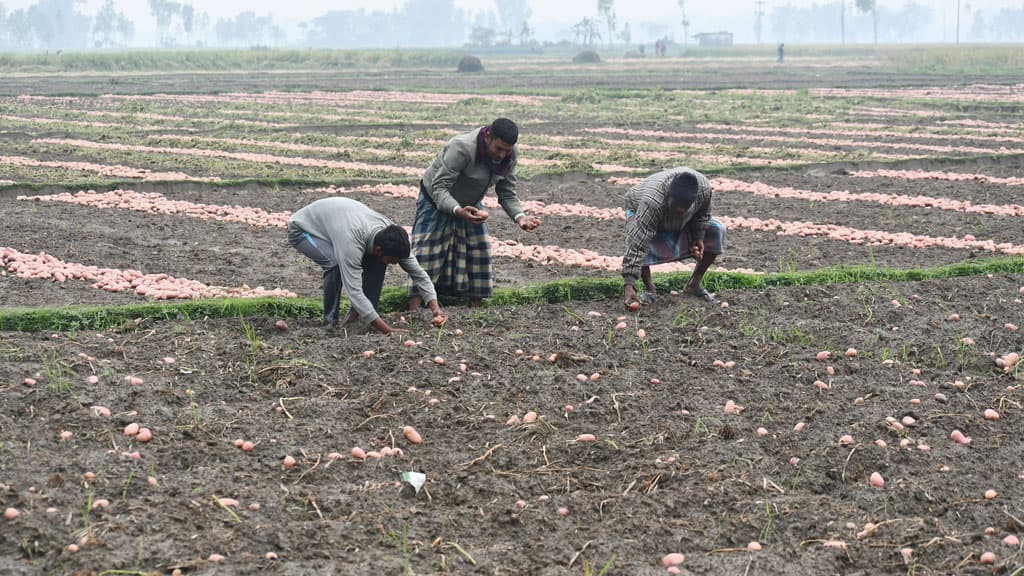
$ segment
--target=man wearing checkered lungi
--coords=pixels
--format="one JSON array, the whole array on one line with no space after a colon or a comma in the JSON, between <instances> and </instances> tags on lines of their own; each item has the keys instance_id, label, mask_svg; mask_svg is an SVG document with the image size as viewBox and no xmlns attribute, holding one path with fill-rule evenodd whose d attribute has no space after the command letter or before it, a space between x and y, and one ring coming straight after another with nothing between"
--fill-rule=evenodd
<instances>
[{"instance_id":1,"label":"man wearing checkered lungi","mask_svg":"<svg viewBox=\"0 0 1024 576\"><path fill-rule=\"evenodd\" d=\"M676 261L692 257L696 262L695 268L683 291L713 304L717 299L702 286L703 275L724 249L726 232L724 226L710 215L712 189L707 177L694 169L682 167L662 171L645 178L626 193L626 251L623 257L622 274L624 280L625 306L631 310L638 309L640 304L654 304L656 296L656 289L651 277L650 265ZM634 285L638 277L643 281L645 293L639 298Z\"/></svg>"},{"instance_id":2,"label":"man wearing checkered lungi","mask_svg":"<svg viewBox=\"0 0 1024 576\"><path fill-rule=\"evenodd\" d=\"M421 181L412 233L412 249L417 260L430 277L438 294L468 298L474 307L492 294L491 259L486 223L489 215L482 207L482 201L488 189L493 186L500 204L508 216L526 231L533 231L540 223L540 219L528 216L521 207L516 192L516 147L518 128L512 120L499 117L491 124L454 137L448 141L426 170ZM424 301L416 285L410 287L410 309L419 309Z\"/></svg>"}]
</instances>

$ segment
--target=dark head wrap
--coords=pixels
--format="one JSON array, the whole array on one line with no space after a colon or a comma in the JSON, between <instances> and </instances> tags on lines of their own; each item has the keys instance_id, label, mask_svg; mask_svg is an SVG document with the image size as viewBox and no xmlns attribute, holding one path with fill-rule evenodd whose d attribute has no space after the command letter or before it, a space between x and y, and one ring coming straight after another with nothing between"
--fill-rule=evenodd
<instances>
[{"instance_id":1,"label":"dark head wrap","mask_svg":"<svg viewBox=\"0 0 1024 576\"><path fill-rule=\"evenodd\" d=\"M696 176L690 172L682 172L673 178L669 186L669 196L673 201L680 202L693 202L697 196L699 189L699 182Z\"/></svg>"}]
</instances>

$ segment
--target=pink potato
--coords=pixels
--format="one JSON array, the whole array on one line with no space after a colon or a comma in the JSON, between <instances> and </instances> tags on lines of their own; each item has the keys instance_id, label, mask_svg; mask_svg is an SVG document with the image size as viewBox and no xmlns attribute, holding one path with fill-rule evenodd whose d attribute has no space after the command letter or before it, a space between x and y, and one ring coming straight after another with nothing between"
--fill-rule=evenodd
<instances>
[{"instance_id":1,"label":"pink potato","mask_svg":"<svg viewBox=\"0 0 1024 576\"><path fill-rule=\"evenodd\" d=\"M140 429L140 424L132 422L124 427L123 434L126 436L135 436L139 433Z\"/></svg>"},{"instance_id":2,"label":"pink potato","mask_svg":"<svg viewBox=\"0 0 1024 576\"><path fill-rule=\"evenodd\" d=\"M282 468L287 470L294 467L297 463L294 457L290 455L286 455L282 462Z\"/></svg>"},{"instance_id":3,"label":"pink potato","mask_svg":"<svg viewBox=\"0 0 1024 576\"><path fill-rule=\"evenodd\" d=\"M274 327L278 330L283 332L288 331L289 327L286 321L282 320L279 320L275 322Z\"/></svg>"},{"instance_id":4,"label":"pink potato","mask_svg":"<svg viewBox=\"0 0 1024 576\"><path fill-rule=\"evenodd\" d=\"M591 443L596 441L596 436L593 434L586 433L578 435L576 441L580 443Z\"/></svg>"},{"instance_id":5,"label":"pink potato","mask_svg":"<svg viewBox=\"0 0 1024 576\"><path fill-rule=\"evenodd\" d=\"M685 556L681 553L669 553L664 556L661 561L662 566L667 567L672 566L676 566L684 562Z\"/></svg>"},{"instance_id":6,"label":"pink potato","mask_svg":"<svg viewBox=\"0 0 1024 576\"><path fill-rule=\"evenodd\" d=\"M959 430L953 430L950 435L950 438L955 442L959 444L967 445L971 443L971 438L966 436Z\"/></svg>"},{"instance_id":7,"label":"pink potato","mask_svg":"<svg viewBox=\"0 0 1024 576\"><path fill-rule=\"evenodd\" d=\"M152 433L150 429L143 427L140 428L136 437L140 442L147 443L152 440Z\"/></svg>"},{"instance_id":8,"label":"pink potato","mask_svg":"<svg viewBox=\"0 0 1024 576\"><path fill-rule=\"evenodd\" d=\"M404 426L403 429L403 435L410 443L415 444L421 444L423 441L422 437L419 432L415 430L412 426Z\"/></svg>"}]
</instances>

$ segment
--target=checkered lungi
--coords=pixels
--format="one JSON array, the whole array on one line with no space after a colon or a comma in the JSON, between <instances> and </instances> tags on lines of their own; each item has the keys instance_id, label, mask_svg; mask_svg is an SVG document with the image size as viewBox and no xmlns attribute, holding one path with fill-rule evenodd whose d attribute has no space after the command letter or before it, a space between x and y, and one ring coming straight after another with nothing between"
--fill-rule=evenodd
<instances>
[{"instance_id":1,"label":"checkered lungi","mask_svg":"<svg viewBox=\"0 0 1024 576\"><path fill-rule=\"evenodd\" d=\"M666 231L656 231L650 243L648 254L643 262L645 266L660 264L691 258L689 234L684 231ZM704 254L720 255L724 252L726 233L724 225L713 216L704 237ZM627 221L636 216L633 211L627 209L626 214Z\"/></svg>"},{"instance_id":2,"label":"checkered lungi","mask_svg":"<svg viewBox=\"0 0 1024 576\"><path fill-rule=\"evenodd\" d=\"M489 298L492 293L491 259L486 225L470 223L454 216L440 213L433 202L426 194L421 183L412 233L412 251L418 262L431 278L438 295L465 297L475 299ZM410 286L410 295L418 295L416 287Z\"/></svg>"}]
</instances>

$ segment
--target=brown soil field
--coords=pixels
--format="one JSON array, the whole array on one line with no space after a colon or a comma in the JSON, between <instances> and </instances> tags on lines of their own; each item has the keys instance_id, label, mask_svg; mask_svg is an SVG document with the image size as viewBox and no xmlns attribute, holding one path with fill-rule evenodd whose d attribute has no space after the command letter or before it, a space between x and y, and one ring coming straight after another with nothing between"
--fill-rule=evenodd
<instances>
[{"instance_id":1,"label":"brown soil field","mask_svg":"<svg viewBox=\"0 0 1024 576\"><path fill-rule=\"evenodd\" d=\"M807 575L1020 574L1024 556L1012 539L1024 535L1024 371L995 362L1024 347L1024 273L906 282L871 282L721 291L719 306L667 292L638 313L625 313L620 300L450 308L448 325L438 330L418 313L388 315L409 333L385 337L358 326L330 332L316 320L266 317L132 322L103 331L0 333L0 508L19 512L0 521L0 574L112 575L117 574L378 574L597 575L662 575L664 555L681 553L680 574ZM82 264L169 274L217 286L281 288L319 299L320 271L287 244L283 229L19 199L35 192L15 187L0 190L0 245ZM1020 218L859 202L815 202L724 191L715 194L714 216L798 221L942 238L975 237L1024 246ZM789 273L836 267L924 268L994 256L983 250L874 246L733 228L715 269ZM849 172L883 165L833 165L745 172L724 177L795 189L925 196L997 205L1020 204L1021 186L854 177ZM520 230L495 210L490 233L501 240L621 255L625 237L622 221L551 215L531 234ZM133 188L191 202L292 212L324 194L300 187L146 183ZM0 309L140 303L143 297L94 289L86 282L25 280L4 272L0 277ZM620 208L626 187L592 175L564 174L521 181L523 200ZM294 90L395 87L394 77L298 73L231 75L216 90L276 89L286 77ZM616 278L619 272L500 257L494 261L495 283L500 289L573 277ZM883 166L1019 177L1021 157L919 160ZM777 86L927 83L937 78L891 76L852 68L832 70L823 78L810 67ZM110 80L102 75L70 77L15 76L0 93L96 93ZM169 74L125 77L115 88L123 92L204 91L204 75ZM413 223L414 200L356 192L354 197L408 227ZM776 75L755 79L703 70L704 87L769 85ZM645 75L649 87L680 87L694 77ZM402 84L433 86L449 77L426 71ZM426 474L418 494L401 482L405 471ZM450 88L481 89L486 77L462 77ZM153 432L149 442L124 433L134 423ZM402 432L414 426L424 441L413 445ZM609 76L607 86L630 86L628 76ZM392 271L386 282L401 287L406 278ZM512 86L536 87L526 74ZM356 446L374 456L355 458Z\"/></svg>"},{"instance_id":2,"label":"brown soil field","mask_svg":"<svg viewBox=\"0 0 1024 576\"><path fill-rule=\"evenodd\" d=\"M996 573L1008 573L1021 562L1020 550L1000 541L1021 531L1021 373L998 370L993 358L1024 348L1023 338L1003 325L1024 325L1024 275L930 281L726 291L722 308L667 294L616 331L619 301L466 309L452 306L449 326L437 332L418 316L406 318L416 347L360 329L330 334L313 321L291 319L287 333L273 329L274 318L251 318L251 334L239 319L145 323L102 332L0 334L0 383L6 400L0 423L5 449L0 504L21 510L21 517L0 524L5 572L68 574L123 570L164 573L325 573L582 574L613 560L609 574L662 574L661 556L683 552L683 573L820 574L990 573L978 560L985 551L997 553ZM102 266L168 272L216 285L281 287L317 298L319 272L288 246L281 229L19 200L6 192L5 215L20 226L4 229L0 244ZM859 228L953 237L971 233L1024 244L1022 228L958 212L839 202L765 201L741 193L721 193L715 199L715 214L828 222ZM865 264L901 268L950 263L980 255L961 250L870 247L732 229L720 267L774 271ZM857 178L821 171L745 174L743 179L824 192L837 189L926 195L1000 204L1016 199L1013 187ZM551 216L533 235L514 230L498 212L491 233L520 242L621 253L622 222ZM141 298L95 291L84 282L48 283L0 276L6 306L138 302ZM163 191L175 199L291 212L318 195L304 190L250 190L174 185ZM625 188L581 175L525 181L522 196L532 200L616 207ZM608 272L498 258L497 286L510 286L576 275L615 276ZM408 226L412 201L362 193L356 197ZM417 497L403 496L399 481L404 471L424 471L427 489ZM144 445L121 433L133 421L152 429L155 439ZM401 447L403 455L356 461L349 452ZM414 425L426 441L412 446L401 435L403 426ZM505 424L531 410L540 416L533 424ZM885 420L910 416L915 422L898 431ZM974 440L966 447L949 439L956 428ZM722 413L728 399L746 408L739 415ZM250 454L233 446L236 437L256 443ZM222 509L214 498L235 498L239 508ZM868 485L874 471L887 481L881 490ZM112 417L92 416L94 405L109 407ZM999 410L999 421L985 420L984 409ZM298 459L293 469L281 468L286 454ZM108 508L86 509L99 498L111 502ZM594 444L575 441L583 433L596 434ZM141 387L125 384L128 375L143 378Z\"/></svg>"},{"instance_id":3,"label":"brown soil field","mask_svg":"<svg viewBox=\"0 0 1024 576\"><path fill-rule=\"evenodd\" d=\"M1022 531L1021 372L999 370L992 358L1022 348L1022 338L1003 324L1024 325L1024 274L921 282L781 288L729 293L727 309L667 295L614 331L621 305L616 301L470 309L452 307L449 325L440 333L416 316L407 317L413 347L361 329L331 335L313 321L292 320L286 333L273 328L274 318L253 318L250 336L239 319L145 323L102 332L0 334L0 387L5 398L0 423L5 451L0 504L20 510L20 518L0 523L1 569L8 574L98 574L111 569L159 573L534 574L582 574L615 558L608 574L664 574L658 561L669 552L684 553L683 574L803 574L1008 573L1021 562L1020 550L1001 541ZM398 480L407 470L426 473L425 490L417 497L404 496ZM357 445L367 451L400 447L402 455L356 461L349 453ZM153 441L143 444L121 433L133 421L153 430ZM403 426L415 426L425 441L415 446L402 437ZM955 428L973 439L967 446L949 439ZM532 411L539 416L532 424L506 424ZM914 421L898 431L885 418L909 418ZM723 414L727 400L745 407L739 414ZM996 553L995 567L978 563L987 550ZM252 453L234 447L235 438L255 443ZM886 479L883 489L868 485L874 471ZM109 407L110 418L90 414L95 405ZM238 508L222 508L215 498L234 498ZM577 442L579 434L595 434L596 443ZM985 409L998 410L1000 420L985 420ZM291 470L281 468L288 454L298 462ZM832 352L828 362L814 359L822 349ZM143 379L138 387L124 383L128 375ZM102 498L109 507L88 509Z\"/></svg>"}]
</instances>

